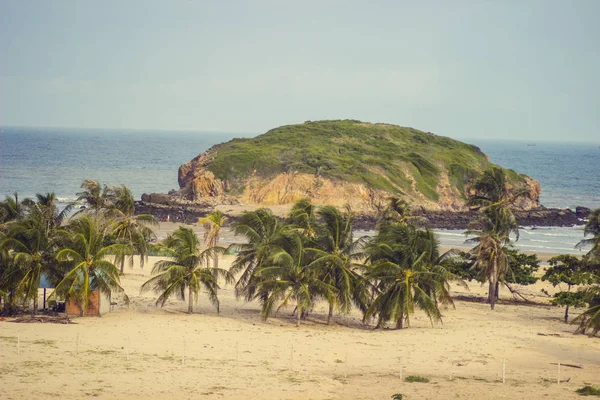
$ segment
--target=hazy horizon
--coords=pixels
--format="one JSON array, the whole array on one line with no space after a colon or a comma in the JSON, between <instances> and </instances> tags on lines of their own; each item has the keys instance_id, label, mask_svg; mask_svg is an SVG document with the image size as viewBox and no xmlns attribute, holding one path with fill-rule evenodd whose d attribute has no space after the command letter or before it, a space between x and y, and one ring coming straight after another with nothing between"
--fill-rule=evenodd
<instances>
[{"instance_id":1,"label":"hazy horizon","mask_svg":"<svg viewBox=\"0 0 600 400\"><path fill-rule=\"evenodd\" d=\"M61 131L68 130L78 131L81 133L95 133L102 132L113 133L117 132L128 133L154 133L161 134L168 133L185 135L196 134L216 135L223 134L228 136L233 135L241 135L239 136L230 136L233 138L253 138L268 132L242 132L211 130L166 129L144 128L125 128L103 127L45 126L8 125L0 125L0 129L9 128L42 130L45 129ZM600 144L600 139L593 140L585 139L581 140L563 139L550 139L546 138L539 140L532 140L525 138L501 138L469 137L455 138L448 136L452 139L465 142L475 142L479 141L483 142L530 143L540 143L553 144L570 143L580 145L591 144L593 145ZM442 137L448 135L438 135ZM414 127L408 127L410 128L419 129Z\"/></svg>"},{"instance_id":2,"label":"hazy horizon","mask_svg":"<svg viewBox=\"0 0 600 400\"><path fill-rule=\"evenodd\" d=\"M600 1L584 0L568 3L558 0L505 1L501 2L431 0L423 3L383 1L373 5L357 1L308 1L300 3L283 3L271 0L218 2L141 0L96 2L68 0L49 2L0 0L0 125L42 127L211 132L258 134L279 126L325 119L353 119L407 126L460 140L497 140L598 142L600 71L600 56L596 43L600 30L595 17L600 14Z\"/></svg>"}]
</instances>

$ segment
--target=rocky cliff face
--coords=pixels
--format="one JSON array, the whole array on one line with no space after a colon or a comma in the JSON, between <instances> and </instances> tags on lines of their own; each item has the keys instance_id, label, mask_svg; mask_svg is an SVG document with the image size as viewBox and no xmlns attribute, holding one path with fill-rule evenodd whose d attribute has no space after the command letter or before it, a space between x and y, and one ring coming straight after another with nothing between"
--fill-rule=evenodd
<instances>
[{"instance_id":1,"label":"rocky cliff face","mask_svg":"<svg viewBox=\"0 0 600 400\"><path fill-rule=\"evenodd\" d=\"M177 197L184 202L192 204L242 204L268 206L290 204L302 198L308 198L315 204L343 207L348 203L356 213L375 213L384 206L387 198L393 193L378 189L374 189L362 184L332 179L313 174L295 172L283 173L267 178L252 173L240 182L236 182L236 186L242 189L232 194L230 189L232 183L218 179L207 168L214 156L214 150L202 154L179 168L178 179L180 187ZM415 188L416 182L412 180L413 190L403 196L406 200L421 208L436 211L460 211L465 209L465 198L458 189L450 184L448 174L442 172L436 189L439 194L437 201L427 198ZM524 177L524 184L518 185L527 189L529 196L520 198L516 206L520 209L526 210L539 207L539 197L541 192L540 183L528 177Z\"/></svg>"}]
</instances>

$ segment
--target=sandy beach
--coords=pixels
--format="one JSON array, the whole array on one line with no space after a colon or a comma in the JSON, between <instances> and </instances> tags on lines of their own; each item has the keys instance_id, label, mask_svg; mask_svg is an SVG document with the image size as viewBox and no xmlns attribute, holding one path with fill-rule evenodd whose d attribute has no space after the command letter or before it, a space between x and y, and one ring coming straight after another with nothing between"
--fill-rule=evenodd
<instances>
[{"instance_id":1,"label":"sandy beach","mask_svg":"<svg viewBox=\"0 0 600 400\"><path fill-rule=\"evenodd\" d=\"M152 256L143 270L138 263L122 277L122 283L131 300L129 305L117 304L112 312L99 318L73 318L74 325L0 322L0 399L58 398L77 399L87 397L129 399L187 398L230 399L387 399L400 392L408 399L433 399L440 398L477 399L579 398L574 391L588 383L600 384L600 339L571 334L575 328L560 321L564 310L550 306L500 303L494 312L485 304L472 301L456 301L456 308L444 310L443 324L432 327L425 315L417 311L408 330L373 330L373 325L362 325L360 312L336 316L333 325L325 325L326 305L321 303L299 328L295 328L290 307L266 322L260 320L259 303L245 303L236 299L231 285L220 289L221 311L219 315L201 293L194 315L186 315L187 303L172 298L163 308L156 308L154 293L140 294L139 287L150 275L151 265L160 258ZM485 288L473 282L468 290L453 284L454 296L483 298ZM532 300L543 303L548 298L539 297L542 287L552 293L554 289L545 282L520 289ZM413 375L427 377L430 383L408 383L401 379ZM159 235L172 230L175 224L161 224ZM227 268L234 256L225 256L221 263ZM500 297L509 301L511 295L504 289ZM563 365L558 377L558 362ZM505 384L501 381L505 367Z\"/></svg>"}]
</instances>

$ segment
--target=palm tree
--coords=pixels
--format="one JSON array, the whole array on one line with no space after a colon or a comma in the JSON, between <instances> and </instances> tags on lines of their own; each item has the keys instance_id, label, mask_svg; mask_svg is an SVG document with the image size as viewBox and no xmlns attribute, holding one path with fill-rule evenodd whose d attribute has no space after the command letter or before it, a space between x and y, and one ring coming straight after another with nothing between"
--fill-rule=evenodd
<instances>
[{"instance_id":1,"label":"palm tree","mask_svg":"<svg viewBox=\"0 0 600 400\"><path fill-rule=\"evenodd\" d=\"M591 248L588 254L593 261L600 263L600 208L592 211L589 216L584 229L584 236L593 236L590 238L581 240L576 246L576 248L580 248L590 246Z\"/></svg>"},{"instance_id":2,"label":"palm tree","mask_svg":"<svg viewBox=\"0 0 600 400\"><path fill-rule=\"evenodd\" d=\"M205 217L199 221L203 226L205 231L204 236L204 242L206 247L208 248L217 247L220 236L221 229L225 224L227 220L226 216L219 210L214 210ZM218 268L218 255L216 252L213 256L213 264L214 268Z\"/></svg>"},{"instance_id":3,"label":"palm tree","mask_svg":"<svg viewBox=\"0 0 600 400\"><path fill-rule=\"evenodd\" d=\"M480 270L482 275L486 278L489 284L488 291L488 302L492 310L495 308L499 283L504 277L509 270L509 261L504 251L506 238L500 236L494 232L489 232L481 231L479 236L472 240L477 240L478 244L472 251L476 255L474 267Z\"/></svg>"},{"instance_id":4,"label":"palm tree","mask_svg":"<svg viewBox=\"0 0 600 400\"><path fill-rule=\"evenodd\" d=\"M15 300L18 283L21 278L22 272L14 263L14 252L10 250L8 246L0 245L0 293L1 291L0 298L4 301L2 311L10 313L15 305ZM4 242L6 235L0 230L0 242Z\"/></svg>"},{"instance_id":5,"label":"palm tree","mask_svg":"<svg viewBox=\"0 0 600 400\"><path fill-rule=\"evenodd\" d=\"M80 316L88 309L90 295L92 290L96 289L110 297L113 292L125 293L120 284L119 270L110 259L116 255L125 253L127 245L119 243L111 243L111 221L107 221L97 216L83 215L70 221L66 234L68 243L66 247L58 251L55 259L67 266L67 271L63 278L56 286L55 290L49 297L61 296L76 302L80 306Z\"/></svg>"},{"instance_id":6,"label":"palm tree","mask_svg":"<svg viewBox=\"0 0 600 400\"><path fill-rule=\"evenodd\" d=\"M114 222L112 228L117 242L126 245L127 253L117 255L116 261L120 264L120 271L122 275L124 271L125 258L129 258L130 266L133 266L134 253L140 255L140 265L143 269L149 250L149 243L157 238L153 231L148 225L154 226L159 224L154 216L147 214L134 215L135 209L135 204L132 192L126 185L108 187L106 193L106 200L104 203L107 208L107 213L112 217Z\"/></svg>"},{"instance_id":7,"label":"palm tree","mask_svg":"<svg viewBox=\"0 0 600 400\"><path fill-rule=\"evenodd\" d=\"M44 235L44 231L34 219L29 218L21 221L16 222L10 226L8 237L4 239L0 246L1 247L8 249L12 252L13 275L17 280L15 293L17 297L21 298L26 301L33 300L33 315L37 315L38 303L38 291L41 275L44 271L47 263L48 237Z\"/></svg>"},{"instance_id":8,"label":"palm tree","mask_svg":"<svg viewBox=\"0 0 600 400\"><path fill-rule=\"evenodd\" d=\"M296 201L291 209L286 222L289 227L296 230L308 238L313 238L317 235L316 228L317 223L316 220L316 208L309 199L301 199Z\"/></svg>"},{"instance_id":9,"label":"palm tree","mask_svg":"<svg viewBox=\"0 0 600 400\"><path fill-rule=\"evenodd\" d=\"M265 321L275 309L275 315L283 307L287 306L291 300L296 304L296 327L300 325L300 317L313 307L315 301L320 298L328 299L334 297L337 289L331 285L319 279L318 272L310 264L310 258L303 242L303 237L296 232L288 232L282 242L282 246L272 251L267 259L257 267L254 275L258 278L256 296L262 302L262 316Z\"/></svg>"},{"instance_id":10,"label":"palm tree","mask_svg":"<svg viewBox=\"0 0 600 400\"><path fill-rule=\"evenodd\" d=\"M63 220L70 210L69 205L59 213L56 204L56 197L54 193L37 194L37 202L28 202L25 207L26 211L23 218L13 221L8 225L6 238L0 243L0 247L9 250L12 254L12 262L14 269L12 274L13 278L18 280L15 293L19 297L26 301L33 300L33 315L37 314L38 304L38 289L42 273L51 273L55 263L54 257L57 249L57 233Z\"/></svg>"},{"instance_id":11,"label":"palm tree","mask_svg":"<svg viewBox=\"0 0 600 400\"><path fill-rule=\"evenodd\" d=\"M514 234L517 241L519 237L518 224L512 210L512 206L517 199L529 193L524 189L517 189L509 190L509 185L503 170L498 167L493 167L484 172L472 185L472 193L467 202L469 206L480 211L480 217L473 222L466 234L471 235L476 234L475 238L468 240L479 244L470 251L475 255L476 261L475 265L482 271L483 275L488 279L489 285L488 301L493 310L498 296L499 284L508 269L508 260L503 249L510 244L510 234Z\"/></svg>"},{"instance_id":12,"label":"palm tree","mask_svg":"<svg viewBox=\"0 0 600 400\"><path fill-rule=\"evenodd\" d=\"M184 300L186 288L188 293L188 313L193 313L193 305L197 298L202 286L205 290L209 299L219 312L220 308L217 292L219 288L218 279L223 277L227 283L233 282L233 276L226 270L207 266L214 254L225 249L213 247L202 251L199 238L190 228L180 227L166 239L163 248L169 254L167 260L162 260L155 263L152 272L154 276L144 283L141 288L142 292L152 290L160 294L155 304L163 306L170 297L174 295Z\"/></svg>"},{"instance_id":13,"label":"palm tree","mask_svg":"<svg viewBox=\"0 0 600 400\"><path fill-rule=\"evenodd\" d=\"M85 179L81 186L83 191L76 194L78 196L76 201L83 201L86 205L77 213L90 209L94 212L98 212L106 207L107 200L108 188L106 185L101 186L98 180Z\"/></svg>"},{"instance_id":14,"label":"palm tree","mask_svg":"<svg viewBox=\"0 0 600 400\"><path fill-rule=\"evenodd\" d=\"M125 184L120 186L113 186L105 187L105 190L102 196L103 197L102 202L107 208L116 210L125 215L134 215L135 211L135 203L133 195L130 189Z\"/></svg>"},{"instance_id":15,"label":"palm tree","mask_svg":"<svg viewBox=\"0 0 600 400\"><path fill-rule=\"evenodd\" d=\"M414 313L415 305L423 310L433 323L442 320L438 304L452 305L448 282L453 276L438 264L446 255L439 255L439 244L431 230L421 230L409 224L393 223L382 228L367 247L368 261L371 265L368 277L373 283L376 289L373 300L363 316L365 321L376 315L378 319L377 328L389 321L394 321L398 329L410 324L410 315Z\"/></svg>"},{"instance_id":16,"label":"palm tree","mask_svg":"<svg viewBox=\"0 0 600 400\"><path fill-rule=\"evenodd\" d=\"M282 231L282 225L269 209L262 208L251 212L246 212L242 214L238 221L232 224L232 228L235 235L245 236L247 243L232 245L238 250L238 254L231 267L230 272L235 275L241 273L236 284L236 296L243 297L250 302L255 296L257 284L257 280L254 273L257 268L262 265L273 252L280 250L280 243L283 238Z\"/></svg>"},{"instance_id":17,"label":"palm tree","mask_svg":"<svg viewBox=\"0 0 600 400\"><path fill-rule=\"evenodd\" d=\"M318 209L316 213L321 223L317 225L317 235L314 249L309 249L316 258L309 266L318 268L319 279L337 290L329 292L335 296L327 299L329 306L327 321L329 326L335 307L344 312L348 312L354 302L364 312L368 298L367 286L359 271L364 269L364 265L358 262L362 256L360 252L365 241L364 237L354 242L352 226L353 217L349 210L345 216L340 213L338 209L332 206L325 206Z\"/></svg>"},{"instance_id":18,"label":"palm tree","mask_svg":"<svg viewBox=\"0 0 600 400\"><path fill-rule=\"evenodd\" d=\"M579 323L579 326L576 332L585 334L589 330L591 331L590 336L595 336L600 330L600 286L593 286L595 287L588 288L585 293L586 301L589 305L588 309L574 319L571 323Z\"/></svg>"},{"instance_id":19,"label":"palm tree","mask_svg":"<svg viewBox=\"0 0 600 400\"><path fill-rule=\"evenodd\" d=\"M412 215L412 210L410 205L403 199L398 195L388 197L386 206L381 213L379 217L379 224L394 223L408 223L415 219Z\"/></svg>"},{"instance_id":20,"label":"palm tree","mask_svg":"<svg viewBox=\"0 0 600 400\"><path fill-rule=\"evenodd\" d=\"M18 193L14 192L14 198L6 196L4 201L0 202L0 223L4 223L24 218L26 214L27 206L33 202L27 198L22 201L19 201Z\"/></svg>"}]
</instances>

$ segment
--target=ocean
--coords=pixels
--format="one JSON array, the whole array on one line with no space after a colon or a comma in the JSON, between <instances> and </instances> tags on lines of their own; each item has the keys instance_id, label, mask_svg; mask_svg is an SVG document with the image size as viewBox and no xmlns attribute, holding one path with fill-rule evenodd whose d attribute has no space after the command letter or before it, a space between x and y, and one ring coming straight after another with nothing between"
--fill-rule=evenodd
<instances>
[{"instance_id":1,"label":"ocean","mask_svg":"<svg viewBox=\"0 0 600 400\"><path fill-rule=\"evenodd\" d=\"M178 188L177 168L215 144L227 141L235 137L251 137L256 135L250 133L200 132L177 132L130 130L0 127L0 197L18 192L21 198L32 197L37 193L54 191L62 202L73 201L83 179L96 179L105 185L126 184L138 200L143 193L164 192ZM580 206L600 208L600 148L598 143L571 143L539 142L534 143L503 141L465 140L480 147L490 158L492 162L528 175L540 181L542 188L541 203L548 207L569 208ZM516 244L519 249L557 253L580 253L573 246L583 237L582 228L546 228L522 227L520 239ZM461 231L437 230L443 245L462 245L466 239Z\"/></svg>"}]
</instances>

